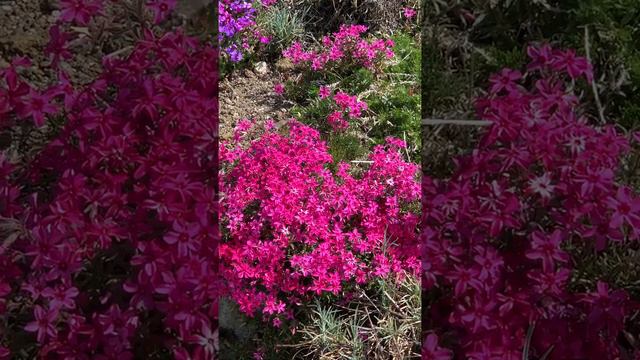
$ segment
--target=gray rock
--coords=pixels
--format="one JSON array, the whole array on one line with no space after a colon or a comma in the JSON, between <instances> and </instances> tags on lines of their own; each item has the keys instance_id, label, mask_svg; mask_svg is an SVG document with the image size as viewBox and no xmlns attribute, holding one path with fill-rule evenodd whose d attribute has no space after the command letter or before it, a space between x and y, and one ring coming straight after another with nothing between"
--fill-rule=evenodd
<instances>
[{"instance_id":1,"label":"gray rock","mask_svg":"<svg viewBox=\"0 0 640 360\"><path fill-rule=\"evenodd\" d=\"M269 69L267 63L263 61L256 63L254 67L255 72L260 75L266 75L269 71Z\"/></svg>"}]
</instances>

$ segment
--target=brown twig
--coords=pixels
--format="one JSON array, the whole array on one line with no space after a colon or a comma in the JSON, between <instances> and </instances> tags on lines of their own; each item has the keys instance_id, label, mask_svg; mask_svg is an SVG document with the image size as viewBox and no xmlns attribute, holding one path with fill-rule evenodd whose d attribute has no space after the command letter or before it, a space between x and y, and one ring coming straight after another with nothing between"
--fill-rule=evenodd
<instances>
[{"instance_id":1,"label":"brown twig","mask_svg":"<svg viewBox=\"0 0 640 360\"><path fill-rule=\"evenodd\" d=\"M601 123L605 125L606 121L604 115L604 109L601 102L598 91L597 87L597 83L594 76L591 85L595 100L598 111L599 118ZM590 51L590 47L588 26L585 26L584 28L585 36L584 34L585 47L585 51L588 62L592 65L592 61Z\"/></svg>"}]
</instances>

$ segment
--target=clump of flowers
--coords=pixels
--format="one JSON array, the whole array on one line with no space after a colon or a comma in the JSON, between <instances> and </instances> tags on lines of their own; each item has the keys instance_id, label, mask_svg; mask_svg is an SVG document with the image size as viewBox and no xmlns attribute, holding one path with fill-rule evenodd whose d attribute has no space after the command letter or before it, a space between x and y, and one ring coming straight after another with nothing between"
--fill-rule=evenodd
<instances>
[{"instance_id":1,"label":"clump of flowers","mask_svg":"<svg viewBox=\"0 0 640 360\"><path fill-rule=\"evenodd\" d=\"M394 54L393 49L393 41L389 39L368 39L364 37L368 27L364 25L342 25L339 31L328 36L324 36L322 40L322 48L318 50L305 50L303 46L300 42L295 42L287 49L283 53L284 57L289 59L295 64L301 64L306 66L310 66L312 70L318 71L329 67L334 68L354 65L372 69L378 68L384 60L393 58Z\"/></svg>"},{"instance_id":2,"label":"clump of flowers","mask_svg":"<svg viewBox=\"0 0 640 360\"><path fill-rule=\"evenodd\" d=\"M368 108L367 103L358 99L358 96L354 95L350 95L344 92L340 91L333 95L331 95L331 90L325 86L321 86L319 90L319 96L320 100L330 101L332 110L330 114L327 117L327 121L334 130L343 130L349 127L349 122L348 120L360 118Z\"/></svg>"},{"instance_id":3,"label":"clump of flowers","mask_svg":"<svg viewBox=\"0 0 640 360\"><path fill-rule=\"evenodd\" d=\"M285 85L281 83L278 83L274 85L273 90L275 94L279 95L283 95L285 91Z\"/></svg>"},{"instance_id":4,"label":"clump of flowers","mask_svg":"<svg viewBox=\"0 0 640 360\"><path fill-rule=\"evenodd\" d=\"M432 303L432 328L442 331L437 338L432 332L425 344L434 358L447 358L445 346L455 350L456 357L479 358L522 359L527 331L533 331L528 354L537 358L548 352L550 359L592 359L615 358L621 353L617 338L632 307L625 291L612 289L600 281L592 292L576 293L569 290L573 262L566 246L590 246L601 251L611 242L637 241L640 231L640 198L628 187L614 180L621 159L629 149L628 139L610 126L594 127L577 110L580 99L564 85L571 79L592 79L591 65L572 51L552 50L548 45L528 48L532 61L526 74L507 69L492 77L490 92L476 104L482 118L493 122L471 154L456 159L454 175L445 181L425 177L423 183L423 279L427 289L441 288L445 295Z\"/></svg>"},{"instance_id":5,"label":"clump of flowers","mask_svg":"<svg viewBox=\"0 0 640 360\"><path fill-rule=\"evenodd\" d=\"M212 46L203 44L179 31L157 35L147 28L126 59L104 58L104 72L87 86L72 85L61 66L55 83L42 90L35 88L19 75L31 64L20 57L0 72L0 129L26 122L45 128L62 117L64 121L34 160L15 167L0 153L0 269L0 358L8 358L18 345L14 339L28 340L19 348L38 358L131 358L150 345L168 350L177 359L210 359L214 356L218 293L216 252L217 238L216 196L217 178L217 52ZM63 21L88 22L83 7L89 3L67 1L76 4L72 16L62 12ZM65 54L64 36L49 45L52 56ZM68 56L57 56L59 62Z\"/></svg>"},{"instance_id":6,"label":"clump of flowers","mask_svg":"<svg viewBox=\"0 0 640 360\"><path fill-rule=\"evenodd\" d=\"M416 228L418 216L408 209L419 199L419 185L416 179L417 165L405 162L400 151L405 145L402 141L390 138L385 145L377 146L370 155L371 166L355 176L347 163L336 164L338 170L334 173L329 169L332 159L317 131L292 119L283 133L276 131L271 121L255 141L245 141L249 135L255 139L258 129L247 120L240 122L236 130L233 144L227 144L221 150L221 189L225 196L221 200L221 213L224 230L219 254L223 265L222 276L228 280L228 293L239 304L241 311L251 316L259 314L266 318L292 319L292 308L311 297L326 294L346 294L353 285L364 283L376 277L399 276L405 271L416 273L419 269Z\"/></svg>"},{"instance_id":7,"label":"clump of flowers","mask_svg":"<svg viewBox=\"0 0 640 360\"><path fill-rule=\"evenodd\" d=\"M256 27L255 19L259 11L275 4L278 0L220 0L218 3L219 41L224 52L230 61L235 62L239 62L244 58L244 54L248 51L256 40L262 43L268 43L269 39L261 34Z\"/></svg>"},{"instance_id":8,"label":"clump of flowers","mask_svg":"<svg viewBox=\"0 0 640 360\"><path fill-rule=\"evenodd\" d=\"M417 13L417 12L414 8L408 7L406 7L402 9L403 15L405 18L410 20L416 17Z\"/></svg>"}]
</instances>

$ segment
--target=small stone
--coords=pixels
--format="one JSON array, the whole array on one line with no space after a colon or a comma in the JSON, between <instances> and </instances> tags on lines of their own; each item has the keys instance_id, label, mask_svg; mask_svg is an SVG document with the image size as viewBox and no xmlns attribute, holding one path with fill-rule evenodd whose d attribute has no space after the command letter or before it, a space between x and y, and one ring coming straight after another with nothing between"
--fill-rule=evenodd
<instances>
[{"instance_id":1,"label":"small stone","mask_svg":"<svg viewBox=\"0 0 640 360\"><path fill-rule=\"evenodd\" d=\"M1 5L0 7L0 11L2 12L11 13L13 11L13 7L9 5Z\"/></svg>"},{"instance_id":2,"label":"small stone","mask_svg":"<svg viewBox=\"0 0 640 360\"><path fill-rule=\"evenodd\" d=\"M255 67L254 68L255 72L260 75L264 75L268 73L269 71L269 69L267 63L263 61L256 63Z\"/></svg>"}]
</instances>

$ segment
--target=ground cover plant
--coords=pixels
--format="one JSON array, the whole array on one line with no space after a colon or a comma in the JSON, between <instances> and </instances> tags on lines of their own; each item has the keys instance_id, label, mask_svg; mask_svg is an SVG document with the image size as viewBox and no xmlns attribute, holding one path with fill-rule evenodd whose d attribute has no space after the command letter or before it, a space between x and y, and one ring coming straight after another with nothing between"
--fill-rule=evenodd
<instances>
[{"instance_id":1,"label":"ground cover plant","mask_svg":"<svg viewBox=\"0 0 640 360\"><path fill-rule=\"evenodd\" d=\"M185 34L185 29L168 24L176 1L110 2L61 0L59 12L49 31L49 41L43 50L49 61L45 66L50 81L40 86L28 82L31 59L17 56L0 71L0 128L11 139L0 155L0 233L2 237L0 247L0 357L4 359L62 358L75 359L148 358L213 359L217 349L217 206L216 201L217 147L217 52L211 43ZM102 64L93 75L78 80L74 57L85 55L84 41L97 46L105 22L116 28L114 14L121 12L136 20L125 37L132 41L117 53L96 57ZM77 34L76 29L86 25L85 33ZM29 151L20 151L27 143Z\"/></svg>"},{"instance_id":2,"label":"ground cover plant","mask_svg":"<svg viewBox=\"0 0 640 360\"><path fill-rule=\"evenodd\" d=\"M612 252L637 248L639 211L637 191L624 177L633 161L632 150L637 149L637 136L589 115L582 103L593 99L582 91L594 83L594 71L591 63L571 49L557 49L546 43L535 43L526 48L527 66L522 68L505 68L489 77L488 89L476 102L477 118L490 121L491 125L478 131L478 137L471 149L461 149L464 155L456 157L448 172L439 172L428 166L423 179L423 305L425 309L423 317L423 359L478 358L592 359L613 358L631 359L637 357L636 328L637 299L632 291L609 281L616 275L605 271L591 271L584 277L589 260L602 262Z\"/></svg>"},{"instance_id":3,"label":"ground cover plant","mask_svg":"<svg viewBox=\"0 0 640 360\"><path fill-rule=\"evenodd\" d=\"M221 308L221 345L223 358L271 359L292 358L351 358L400 359L419 357L419 292L416 287L419 268L417 228L420 191L414 154L418 146L420 53L414 48L419 42L414 4L394 1L396 26L384 29L380 23L348 21L328 26L315 24L318 2L278 1L265 6L255 5L255 20L246 31L269 39L249 49L225 74L230 96L234 98L233 83L244 84L248 76L271 81L252 96L266 99L255 103L265 111L248 111L245 119L223 91L221 112L226 115L225 104L232 108L220 126L229 128L221 149L221 265L227 285ZM336 2L338 8L348 2Z\"/></svg>"}]
</instances>

